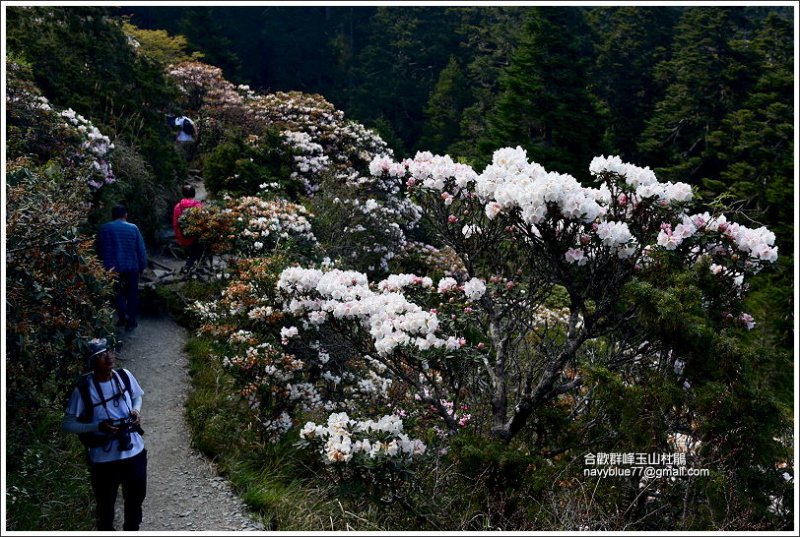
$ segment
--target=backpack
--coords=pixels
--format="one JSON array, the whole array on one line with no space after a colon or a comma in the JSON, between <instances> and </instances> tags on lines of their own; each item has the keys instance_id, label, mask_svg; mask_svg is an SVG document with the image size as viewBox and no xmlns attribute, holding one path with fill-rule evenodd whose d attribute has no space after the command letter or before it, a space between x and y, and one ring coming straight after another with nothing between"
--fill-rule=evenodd
<instances>
[{"instance_id":1,"label":"backpack","mask_svg":"<svg viewBox=\"0 0 800 537\"><path fill-rule=\"evenodd\" d=\"M195 129L193 123L190 119L186 118L185 117L182 123L182 131L188 135L194 137L195 135Z\"/></svg>"},{"instance_id":2,"label":"backpack","mask_svg":"<svg viewBox=\"0 0 800 537\"><path fill-rule=\"evenodd\" d=\"M84 407L83 412L78 416L77 421L81 423L90 423L93 419L94 407L103 403L93 403L89 388L89 382L93 373L88 373L81 376L76 385ZM90 448L101 447L106 445L111 438L104 434L93 432L79 434L78 435L81 442L85 447ZM114 370L122 380L126 391L131 394L131 382L127 373L124 369L120 368ZM118 381L117 377L113 377Z\"/></svg>"}]
</instances>

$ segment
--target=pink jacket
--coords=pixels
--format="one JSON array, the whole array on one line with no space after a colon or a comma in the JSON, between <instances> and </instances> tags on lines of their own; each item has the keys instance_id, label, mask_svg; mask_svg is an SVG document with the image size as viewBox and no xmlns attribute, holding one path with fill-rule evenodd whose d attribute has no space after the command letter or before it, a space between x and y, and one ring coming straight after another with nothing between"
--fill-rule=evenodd
<instances>
[{"instance_id":1,"label":"pink jacket","mask_svg":"<svg viewBox=\"0 0 800 537\"><path fill-rule=\"evenodd\" d=\"M173 212L173 226L177 243L183 247L189 246L195 242L196 238L192 237L190 238L184 237L181 231L179 223L179 218L183 211L188 208L202 206L201 202L197 200L188 198L184 198L175 205Z\"/></svg>"}]
</instances>

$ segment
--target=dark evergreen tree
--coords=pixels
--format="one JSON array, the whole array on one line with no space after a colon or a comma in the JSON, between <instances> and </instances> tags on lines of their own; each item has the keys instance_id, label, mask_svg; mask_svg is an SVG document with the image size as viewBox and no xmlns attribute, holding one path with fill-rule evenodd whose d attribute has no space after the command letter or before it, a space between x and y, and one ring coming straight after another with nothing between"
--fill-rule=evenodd
<instances>
[{"instance_id":1,"label":"dark evergreen tree","mask_svg":"<svg viewBox=\"0 0 800 537\"><path fill-rule=\"evenodd\" d=\"M262 51L262 83L271 90L279 90L283 91L296 90L312 93L321 93L330 99L329 92L335 85L334 80L338 78L334 70L338 63L336 59L337 50L330 46L332 10L326 7L267 7L264 11L261 33L264 39L265 45Z\"/></svg>"},{"instance_id":2,"label":"dark evergreen tree","mask_svg":"<svg viewBox=\"0 0 800 537\"><path fill-rule=\"evenodd\" d=\"M590 81L607 109L606 134L613 152L629 162L641 161L636 145L644 128L645 120L651 116L655 103L663 97L663 84L654 83L654 69L657 64L667 59L673 27L679 14L675 8L663 7L654 8L642 7L606 7L589 10L587 18L592 24L595 37L596 63Z\"/></svg>"},{"instance_id":3,"label":"dark evergreen tree","mask_svg":"<svg viewBox=\"0 0 800 537\"><path fill-rule=\"evenodd\" d=\"M775 232L781 255L778 272L761 275L754 282L752 309L763 318L777 342L788 349L792 347L794 298L793 285L794 236L796 232L792 223L794 208L792 202L794 185L794 127L792 121L794 114L793 40L792 21L772 12L761 23L753 38L736 42L734 46L748 50L756 56L754 69L758 77L752 89L740 107L727 114L717 129L708 135L708 153L723 164L718 179L704 178L704 188L712 195L725 197L727 204Z\"/></svg>"},{"instance_id":4,"label":"dark evergreen tree","mask_svg":"<svg viewBox=\"0 0 800 537\"><path fill-rule=\"evenodd\" d=\"M369 22L367 43L357 56L354 75L359 82L353 92L352 111L355 118L365 122L370 126L370 119L383 117L403 143L403 147L394 147L401 152L405 152L416 146L421 135L425 106L440 72L448 63L452 50L457 47L457 38L454 32L456 21L455 15L440 8L412 8L382 7L377 9Z\"/></svg>"},{"instance_id":5,"label":"dark evergreen tree","mask_svg":"<svg viewBox=\"0 0 800 537\"><path fill-rule=\"evenodd\" d=\"M715 194L725 193L753 218L765 222L782 237L781 246L790 249L793 243L791 229L792 206L785 201L792 197L793 154L793 40L791 22L772 13L751 40L741 41L734 46L751 51L755 56L754 70L759 76L739 108L728 113L717 128L708 135L708 153L724 164L718 180L706 179L705 187Z\"/></svg>"},{"instance_id":6,"label":"dark evergreen tree","mask_svg":"<svg viewBox=\"0 0 800 537\"><path fill-rule=\"evenodd\" d=\"M500 147L520 145L528 151L529 157L549 169L582 177L588 176L588 164L593 156L602 151L601 142L604 125L595 98L587 89L590 64L592 60L591 44L587 38L589 30L584 20L583 11L572 8L534 8L528 18L519 44L501 78L502 92L490 118L488 135L481 140L480 149L487 160L493 150Z\"/></svg>"},{"instance_id":7,"label":"dark evergreen tree","mask_svg":"<svg viewBox=\"0 0 800 537\"><path fill-rule=\"evenodd\" d=\"M226 36L220 21L222 14L227 11L219 8L199 7L183 8L179 26L180 33L186 37L191 48L203 53L205 62L221 68L228 79L239 81L238 72L241 66L241 60L232 50L232 40Z\"/></svg>"},{"instance_id":8,"label":"dark evergreen tree","mask_svg":"<svg viewBox=\"0 0 800 537\"><path fill-rule=\"evenodd\" d=\"M723 163L707 152L707 135L719 127L725 116L739 105L754 81L755 71L746 51L733 46L733 41L742 35L746 24L745 11L741 8L716 8L699 7L686 10L676 26L671 59L657 66L657 80L669 83L664 99L657 104L654 114L648 121L639 147L646 159L661 175L663 179L687 181L696 185L703 177L717 177Z\"/></svg>"},{"instance_id":9,"label":"dark evergreen tree","mask_svg":"<svg viewBox=\"0 0 800 537\"><path fill-rule=\"evenodd\" d=\"M329 74L329 86L323 93L329 101L333 103L349 114L353 108L355 91L360 82L356 75L356 58L360 51L365 45L369 27L368 23L376 8L372 7L351 7L335 9L326 6L326 48L328 52L328 63L324 68Z\"/></svg>"},{"instance_id":10,"label":"dark evergreen tree","mask_svg":"<svg viewBox=\"0 0 800 537\"><path fill-rule=\"evenodd\" d=\"M734 210L758 224L766 224L776 232L781 254L779 270L754 279L751 307L773 330L778 343L788 347L790 343L794 292L791 284L793 235L790 213L794 210L786 202L792 195L793 149L792 105L793 95L791 22L784 13L738 8L693 8L686 11L676 29L672 58L660 66L659 73L663 80L671 81L664 98L649 121L640 147L663 179L684 180L699 186L702 196L708 200L718 198L725 211Z\"/></svg>"},{"instance_id":11,"label":"dark evergreen tree","mask_svg":"<svg viewBox=\"0 0 800 537\"><path fill-rule=\"evenodd\" d=\"M449 153L451 145L458 140L460 133L460 122L463 111L471 99L465 76L456 58L451 56L450 62L440 74L437 83L425 109L426 122L423 128L423 135L419 144L419 150L427 150L438 154Z\"/></svg>"},{"instance_id":12,"label":"dark evergreen tree","mask_svg":"<svg viewBox=\"0 0 800 537\"><path fill-rule=\"evenodd\" d=\"M501 90L500 83L500 74L510 63L511 55L517 43L528 8L519 8L497 7L489 9L477 7L458 8L459 24L455 31L462 36L463 61L468 87L472 95L471 102L464 110L461 116L460 141L451 146L453 154L473 159L477 157L477 141L485 136L488 129L487 120Z\"/></svg>"}]
</instances>

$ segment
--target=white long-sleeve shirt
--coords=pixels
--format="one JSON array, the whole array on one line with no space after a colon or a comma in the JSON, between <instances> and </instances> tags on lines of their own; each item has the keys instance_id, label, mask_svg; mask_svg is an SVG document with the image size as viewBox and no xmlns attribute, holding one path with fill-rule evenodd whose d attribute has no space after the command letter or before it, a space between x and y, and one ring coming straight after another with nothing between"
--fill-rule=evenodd
<instances>
[{"instance_id":1,"label":"white long-sleeve shirt","mask_svg":"<svg viewBox=\"0 0 800 537\"><path fill-rule=\"evenodd\" d=\"M100 422L109 419L117 419L129 417L132 410L141 411L143 391L137 380L129 370L125 369L131 382L131 393L124 389L125 384L115 371L113 379L103 382L98 382L102 395L98 394L94 383L90 378L89 385L89 391L94 407L92 421L88 423L81 423L77 419L84 411L83 401L77 388L72 392L62 423L62 430L78 434L89 432L98 432ZM131 431L132 449L125 451L119 451L119 442L115 437L105 447L90 448L89 453L90 461L98 463L124 459L135 456L144 449L144 442L140 434ZM105 406L101 402L102 398L107 400ZM119 386L123 387L124 393L120 393Z\"/></svg>"}]
</instances>

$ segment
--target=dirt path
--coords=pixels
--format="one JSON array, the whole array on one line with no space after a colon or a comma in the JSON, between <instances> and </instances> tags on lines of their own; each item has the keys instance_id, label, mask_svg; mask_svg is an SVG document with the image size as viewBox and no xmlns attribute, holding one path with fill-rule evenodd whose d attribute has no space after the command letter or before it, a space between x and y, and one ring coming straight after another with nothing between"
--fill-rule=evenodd
<instances>
[{"instance_id":1,"label":"dirt path","mask_svg":"<svg viewBox=\"0 0 800 537\"><path fill-rule=\"evenodd\" d=\"M137 377L145 392L142 409L142 423L148 455L148 480L147 495L143 507L142 531L184 531L191 530L222 531L263 530L263 526L250 519L242 502L232 491L229 482L218 476L212 463L190 447L190 434L184 416L184 407L189 389L188 359L183 350L187 336L186 331L168 317L144 317L140 318L138 329L124 337L122 349L118 356L118 367L126 367ZM122 500L120 496L117 503L116 526L122 526Z\"/></svg>"}]
</instances>

